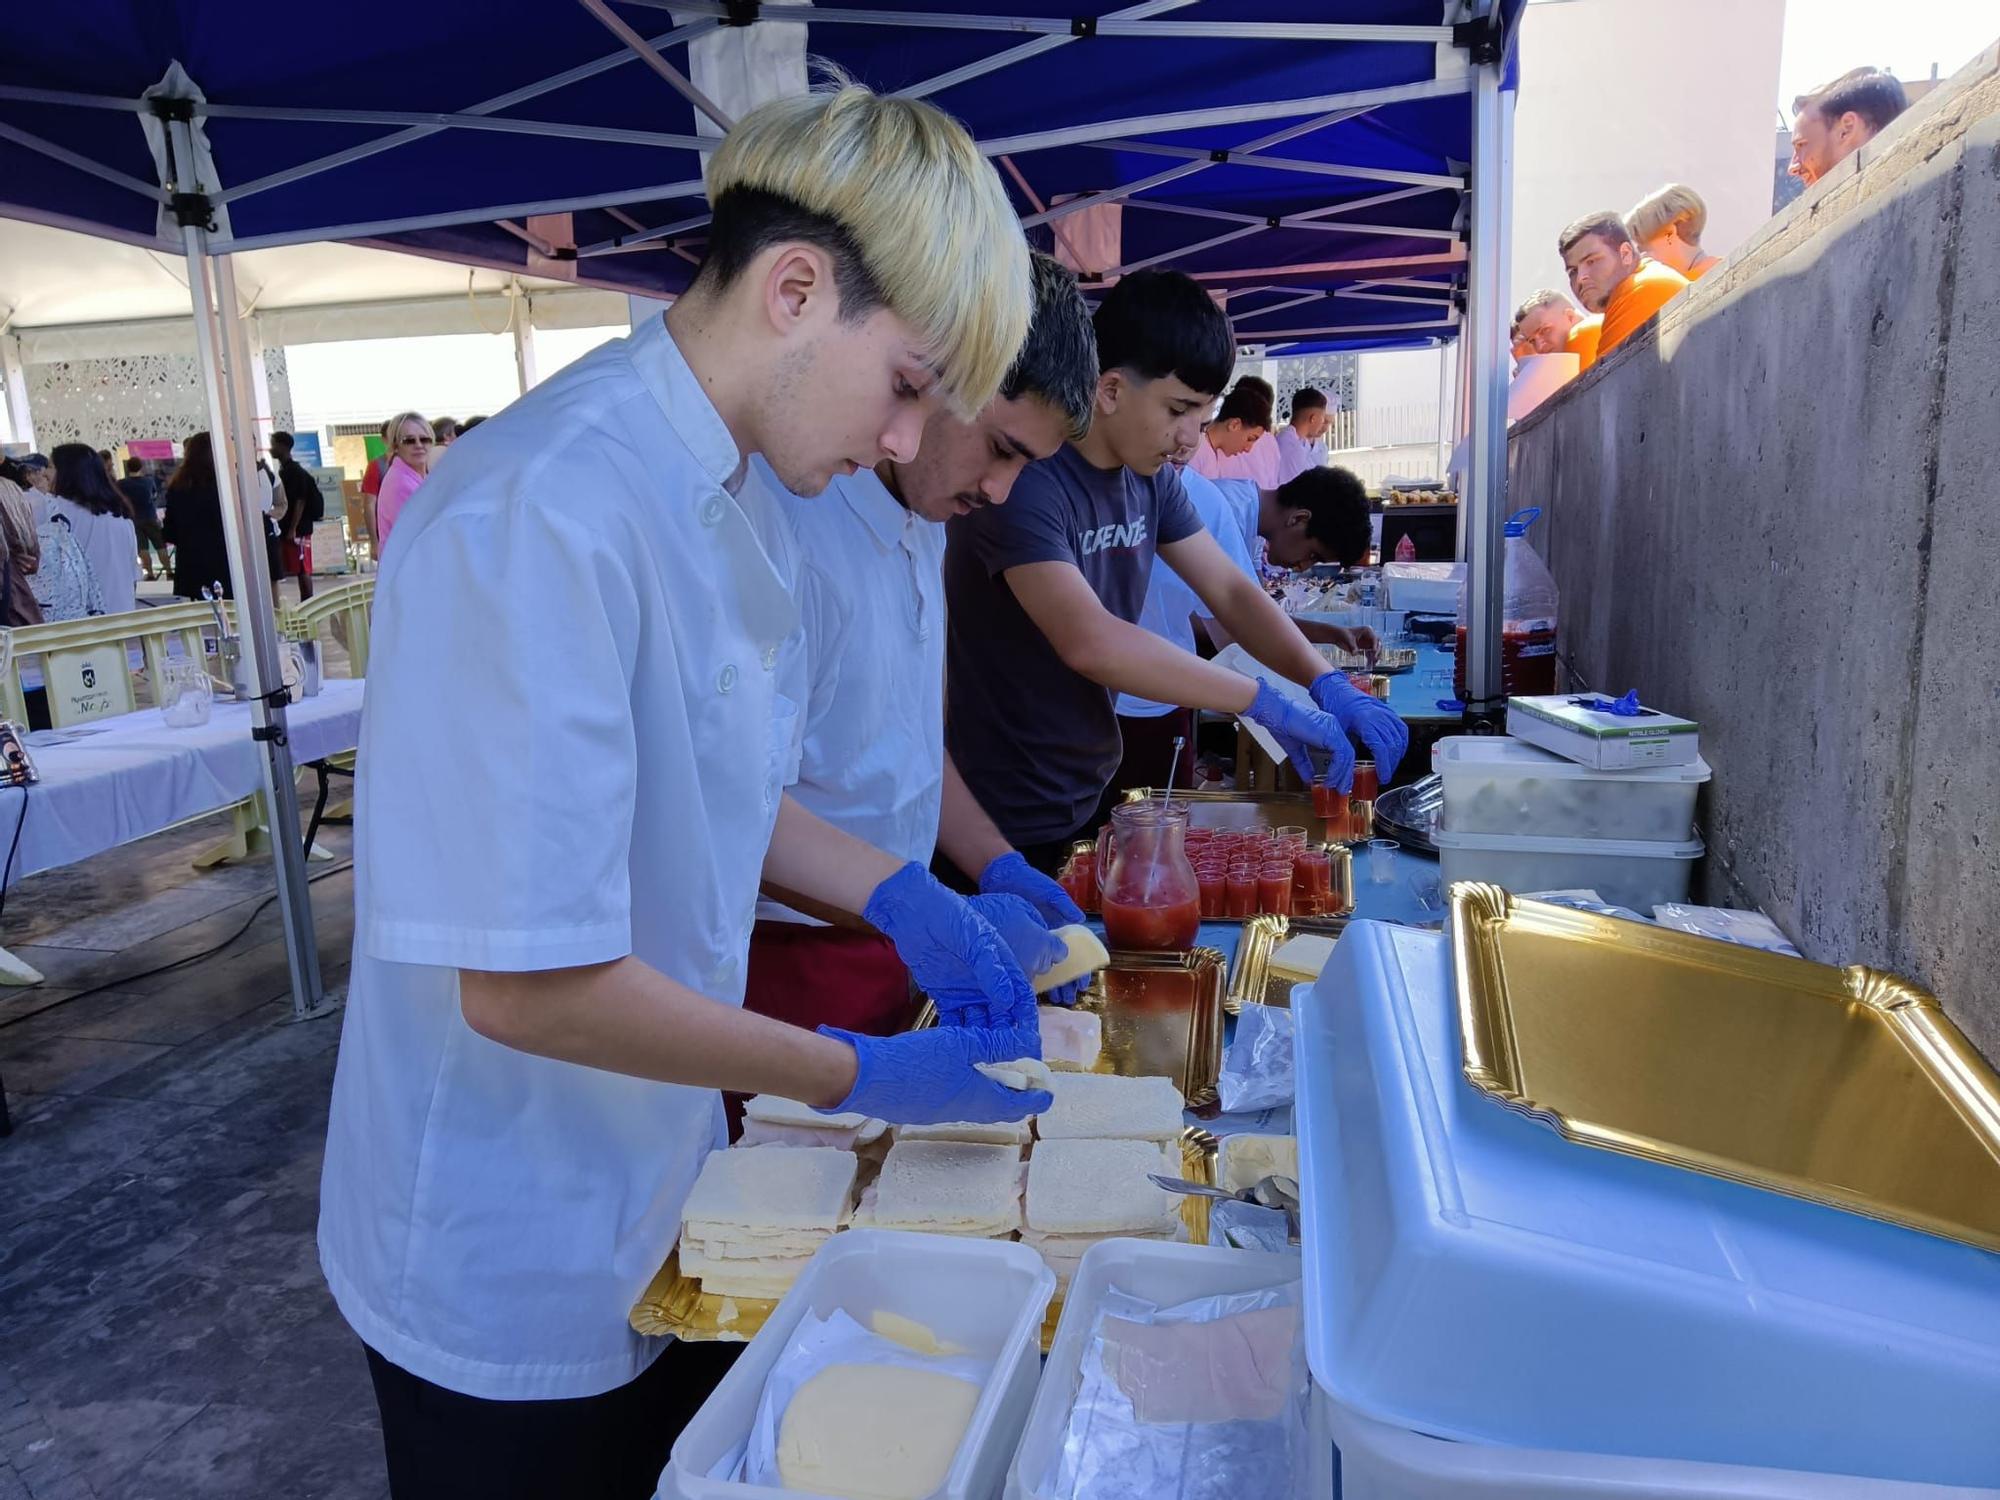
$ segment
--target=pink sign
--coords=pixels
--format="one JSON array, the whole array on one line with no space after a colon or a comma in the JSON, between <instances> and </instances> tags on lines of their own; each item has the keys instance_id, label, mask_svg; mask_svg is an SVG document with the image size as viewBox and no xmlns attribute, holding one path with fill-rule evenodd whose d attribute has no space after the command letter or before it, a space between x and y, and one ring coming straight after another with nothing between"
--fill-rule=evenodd
<instances>
[{"instance_id":1,"label":"pink sign","mask_svg":"<svg viewBox=\"0 0 2000 1500\"><path fill-rule=\"evenodd\" d=\"M144 460L163 460L170 461L175 458L174 443L170 440L131 440L125 445L130 456Z\"/></svg>"}]
</instances>

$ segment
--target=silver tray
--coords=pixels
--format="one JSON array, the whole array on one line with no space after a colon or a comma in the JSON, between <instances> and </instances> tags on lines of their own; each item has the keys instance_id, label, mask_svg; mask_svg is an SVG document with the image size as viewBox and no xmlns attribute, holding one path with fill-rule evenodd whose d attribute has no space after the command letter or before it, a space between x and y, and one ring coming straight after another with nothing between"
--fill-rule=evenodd
<instances>
[{"instance_id":1,"label":"silver tray","mask_svg":"<svg viewBox=\"0 0 2000 1500\"><path fill-rule=\"evenodd\" d=\"M1378 836L1392 837L1405 848L1434 855L1438 852L1432 836L1438 828L1442 809L1442 779L1433 773L1416 782L1381 793L1375 802L1374 824Z\"/></svg>"}]
</instances>

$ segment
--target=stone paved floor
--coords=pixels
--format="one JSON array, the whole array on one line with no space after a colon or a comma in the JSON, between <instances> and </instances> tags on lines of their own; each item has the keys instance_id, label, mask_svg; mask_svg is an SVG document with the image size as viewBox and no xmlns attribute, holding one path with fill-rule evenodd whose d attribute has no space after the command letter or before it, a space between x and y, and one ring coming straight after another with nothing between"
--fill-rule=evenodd
<instances>
[{"instance_id":1,"label":"stone paved floor","mask_svg":"<svg viewBox=\"0 0 2000 1500\"><path fill-rule=\"evenodd\" d=\"M222 830L211 819L73 867L22 880L7 894L0 941L45 973L45 986L0 990L0 1069L17 1129L0 1143L0 1500L166 1500L170 1497L376 1500L387 1486L363 1351L332 1306L315 1262L317 1189L339 1017L291 1025L286 959L272 892L269 862L196 875L187 861ZM322 964L330 987L344 984L352 926L352 877L336 865L313 886ZM321 835L344 866L350 835L339 827ZM150 972L220 944L219 951L178 968Z\"/></svg>"}]
</instances>

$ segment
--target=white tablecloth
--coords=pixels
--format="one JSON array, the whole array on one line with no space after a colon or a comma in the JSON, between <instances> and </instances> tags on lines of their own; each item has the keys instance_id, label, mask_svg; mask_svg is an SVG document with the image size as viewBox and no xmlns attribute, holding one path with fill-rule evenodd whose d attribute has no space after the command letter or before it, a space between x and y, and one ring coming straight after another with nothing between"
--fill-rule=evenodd
<instances>
[{"instance_id":1,"label":"white tablecloth","mask_svg":"<svg viewBox=\"0 0 2000 1500\"><path fill-rule=\"evenodd\" d=\"M62 740L51 744L44 735L30 736L28 748L42 779L28 789L0 788L0 862L19 825L20 839L12 877L70 864L204 813L223 809L260 789L262 748L253 739L249 705L217 701L208 725L184 729L167 728L159 710L151 708L54 733ZM321 693L287 708L287 727L292 759L300 765L357 747L365 682L359 679L327 678Z\"/></svg>"}]
</instances>

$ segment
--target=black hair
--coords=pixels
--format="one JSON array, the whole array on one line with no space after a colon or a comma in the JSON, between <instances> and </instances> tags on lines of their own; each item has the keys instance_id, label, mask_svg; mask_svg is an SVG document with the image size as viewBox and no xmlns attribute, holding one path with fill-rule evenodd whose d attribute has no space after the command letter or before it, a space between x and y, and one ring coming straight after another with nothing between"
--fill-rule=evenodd
<instances>
[{"instance_id":1,"label":"black hair","mask_svg":"<svg viewBox=\"0 0 2000 1500\"><path fill-rule=\"evenodd\" d=\"M1586 236L1595 235L1604 240L1608 247L1615 251L1619 246L1633 243L1628 227L1620 214L1608 210L1587 215L1572 222L1563 229L1559 237L1558 254L1566 257L1567 251Z\"/></svg>"},{"instance_id":2,"label":"black hair","mask_svg":"<svg viewBox=\"0 0 2000 1500\"><path fill-rule=\"evenodd\" d=\"M108 464L112 461L113 455L110 449L99 449L96 454L101 462Z\"/></svg>"},{"instance_id":3,"label":"black hair","mask_svg":"<svg viewBox=\"0 0 2000 1500\"><path fill-rule=\"evenodd\" d=\"M1001 397L1011 400L1027 393L1045 401L1067 419L1072 440L1087 434L1094 410L1098 371L1096 345L1089 310L1080 293L1074 274L1051 257L1037 252L1031 255L1033 310L1028 336L1000 388Z\"/></svg>"},{"instance_id":4,"label":"black hair","mask_svg":"<svg viewBox=\"0 0 2000 1500\"><path fill-rule=\"evenodd\" d=\"M1199 284L1180 272L1143 270L1121 278L1100 303L1094 318L1100 371L1123 370L1147 381L1173 376L1197 393L1214 397L1225 389L1235 360L1234 338L1226 315Z\"/></svg>"},{"instance_id":5,"label":"black hair","mask_svg":"<svg viewBox=\"0 0 2000 1500\"><path fill-rule=\"evenodd\" d=\"M1326 396L1316 388L1302 387L1294 393L1291 403L1291 415L1294 419L1306 411L1324 409L1329 405Z\"/></svg>"},{"instance_id":6,"label":"black hair","mask_svg":"<svg viewBox=\"0 0 2000 1500\"><path fill-rule=\"evenodd\" d=\"M1817 107L1824 121L1832 125L1848 112L1856 113L1874 131L1879 131L1900 115L1907 107L1907 96L1901 84L1893 75L1868 69L1847 75L1808 100L1808 104Z\"/></svg>"},{"instance_id":7,"label":"black hair","mask_svg":"<svg viewBox=\"0 0 2000 1500\"><path fill-rule=\"evenodd\" d=\"M1268 397L1245 380L1240 380L1223 400L1213 421L1239 420L1247 427L1270 428L1272 420L1272 406Z\"/></svg>"},{"instance_id":8,"label":"black hair","mask_svg":"<svg viewBox=\"0 0 2000 1500\"><path fill-rule=\"evenodd\" d=\"M276 452L281 449L288 457L295 447L294 435L287 431L275 431L271 434L269 445L272 451Z\"/></svg>"},{"instance_id":9,"label":"black hair","mask_svg":"<svg viewBox=\"0 0 2000 1500\"><path fill-rule=\"evenodd\" d=\"M482 414L469 417L459 424L458 436L462 437L476 427L488 420L487 416Z\"/></svg>"},{"instance_id":10,"label":"black hair","mask_svg":"<svg viewBox=\"0 0 2000 1500\"><path fill-rule=\"evenodd\" d=\"M1365 486L1351 471L1335 466L1310 467L1277 489L1278 504L1285 510L1307 510L1306 535L1326 546L1338 562L1350 566L1364 559L1371 544L1370 504Z\"/></svg>"},{"instance_id":11,"label":"black hair","mask_svg":"<svg viewBox=\"0 0 2000 1500\"><path fill-rule=\"evenodd\" d=\"M29 484L26 470L12 457L0 456L0 479L4 479L25 490Z\"/></svg>"},{"instance_id":12,"label":"black hair","mask_svg":"<svg viewBox=\"0 0 2000 1500\"><path fill-rule=\"evenodd\" d=\"M144 460L136 457L127 457L123 464L125 477L132 477L141 475L144 471Z\"/></svg>"},{"instance_id":13,"label":"black hair","mask_svg":"<svg viewBox=\"0 0 2000 1500\"><path fill-rule=\"evenodd\" d=\"M54 494L79 505L94 514L131 517L130 505L112 482L97 451L82 443L65 443L53 450L54 474L52 488Z\"/></svg>"},{"instance_id":14,"label":"black hair","mask_svg":"<svg viewBox=\"0 0 2000 1500\"><path fill-rule=\"evenodd\" d=\"M725 192L713 205L705 254L695 277L695 290L726 291L763 250L785 242L806 242L824 250L832 260L835 289L839 297L841 322L854 322L886 304L884 295L851 230L830 216L817 213L780 194L759 188L735 187Z\"/></svg>"}]
</instances>

